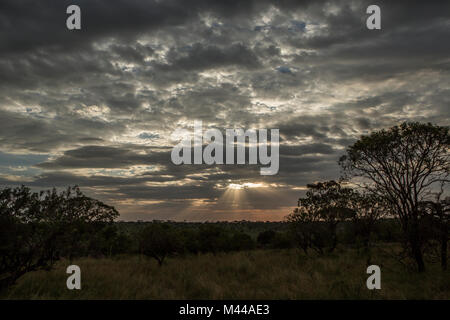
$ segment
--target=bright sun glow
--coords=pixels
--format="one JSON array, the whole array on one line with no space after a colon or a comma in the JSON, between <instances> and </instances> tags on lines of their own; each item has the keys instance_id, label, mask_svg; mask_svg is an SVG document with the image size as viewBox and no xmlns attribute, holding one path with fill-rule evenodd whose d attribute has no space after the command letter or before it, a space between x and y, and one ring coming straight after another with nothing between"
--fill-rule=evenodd
<instances>
[{"instance_id":1,"label":"bright sun glow","mask_svg":"<svg viewBox=\"0 0 450 320\"><path fill-rule=\"evenodd\" d=\"M229 184L228 187L229 189L238 190L244 189L247 188L259 188L266 187L266 185L262 183L251 183L235 184L231 183L233 184Z\"/></svg>"},{"instance_id":2,"label":"bright sun glow","mask_svg":"<svg viewBox=\"0 0 450 320\"><path fill-rule=\"evenodd\" d=\"M253 208L251 204L252 199L256 196L272 196L275 194L275 190L276 186L273 184L269 184L261 182L246 182L244 183L229 183L223 193L219 198L217 202L220 207L226 210L244 209Z\"/></svg>"}]
</instances>

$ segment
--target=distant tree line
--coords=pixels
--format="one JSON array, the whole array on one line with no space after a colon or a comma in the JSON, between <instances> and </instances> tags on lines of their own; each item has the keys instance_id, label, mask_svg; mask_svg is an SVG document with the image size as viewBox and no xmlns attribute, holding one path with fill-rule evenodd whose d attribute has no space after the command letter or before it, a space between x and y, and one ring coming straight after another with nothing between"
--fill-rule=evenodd
<instances>
[{"instance_id":1,"label":"distant tree line","mask_svg":"<svg viewBox=\"0 0 450 320\"><path fill-rule=\"evenodd\" d=\"M0 191L0 290L13 284L25 273L38 270L49 270L60 259L72 260L83 256L98 257L112 257L120 255L140 255L155 259L159 265L163 265L167 257L209 253L216 254L237 251L259 249L284 249L297 247L299 234L292 222L250 222L246 221L190 223L166 221L138 222L113 222L119 215L114 208L82 194L76 186L58 193L55 189L34 193L24 186L13 189L9 188ZM352 220L340 221L337 219L314 222L318 225L311 230L323 230L325 236L329 230L333 235L331 243L324 238L322 243L329 243L335 246L339 243L352 246L357 242ZM377 241L399 241L399 227L391 220L378 220ZM320 252L320 241L316 238L314 244ZM317 237L321 232L315 231Z\"/></svg>"}]
</instances>

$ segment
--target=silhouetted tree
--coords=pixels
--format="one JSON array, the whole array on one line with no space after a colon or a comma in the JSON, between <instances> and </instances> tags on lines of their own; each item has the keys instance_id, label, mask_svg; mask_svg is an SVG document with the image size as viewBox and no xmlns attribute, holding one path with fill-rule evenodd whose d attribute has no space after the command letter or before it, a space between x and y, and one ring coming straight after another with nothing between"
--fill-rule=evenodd
<instances>
[{"instance_id":1,"label":"silhouetted tree","mask_svg":"<svg viewBox=\"0 0 450 320\"><path fill-rule=\"evenodd\" d=\"M85 223L109 223L119 215L114 208L94 199L84 196L78 187L70 187L65 191L58 193L55 189L38 193L32 193L29 188L23 186L15 189L7 188L0 191L0 288L4 288L15 283L18 278L28 272L43 269L48 270L59 259L67 244L71 244L74 250L78 234L74 231L73 226Z\"/></svg>"},{"instance_id":2,"label":"silhouetted tree","mask_svg":"<svg viewBox=\"0 0 450 320\"><path fill-rule=\"evenodd\" d=\"M447 127L436 126L431 124L411 123L404 123L386 130L381 130L362 137L347 149L347 154L339 160L346 178L360 178L364 182L364 187L372 193L385 199L400 220L411 255L415 260L419 272L423 272L425 268L423 257L423 250L424 240L420 232L420 214L419 205L429 197L433 188L438 187L448 179L449 173L449 151L450 139Z\"/></svg>"},{"instance_id":3,"label":"silhouetted tree","mask_svg":"<svg viewBox=\"0 0 450 320\"><path fill-rule=\"evenodd\" d=\"M145 255L154 258L158 263L160 267L168 255L178 252L180 249L180 243L178 234L173 227L166 223L153 222L142 230L140 236L140 252Z\"/></svg>"},{"instance_id":4,"label":"silhouetted tree","mask_svg":"<svg viewBox=\"0 0 450 320\"><path fill-rule=\"evenodd\" d=\"M448 244L450 233L450 197L441 200L442 192L439 192L436 196L436 201L426 201L421 203L421 208L426 216L430 218L431 222L431 236L439 242L440 246L440 252L441 266L443 270L447 270L447 264L448 258L447 254L448 250Z\"/></svg>"},{"instance_id":5,"label":"silhouetted tree","mask_svg":"<svg viewBox=\"0 0 450 320\"><path fill-rule=\"evenodd\" d=\"M371 265L371 242L372 234L374 233L377 221L383 217L389 215L389 208L383 199L371 193L354 191L351 196L349 203L354 212L353 219L354 229L356 237L360 239L367 255L367 264Z\"/></svg>"},{"instance_id":6,"label":"silhouetted tree","mask_svg":"<svg viewBox=\"0 0 450 320\"><path fill-rule=\"evenodd\" d=\"M298 200L298 207L286 219L290 223L294 236L298 245L307 253L308 248L311 248L322 254L323 250L327 246L330 253L336 248L337 242L337 226L340 221L351 219L354 215L354 211L351 209L350 202L353 192L351 188L342 186L341 183L334 181L327 181L307 185L308 189L305 197Z\"/></svg>"}]
</instances>

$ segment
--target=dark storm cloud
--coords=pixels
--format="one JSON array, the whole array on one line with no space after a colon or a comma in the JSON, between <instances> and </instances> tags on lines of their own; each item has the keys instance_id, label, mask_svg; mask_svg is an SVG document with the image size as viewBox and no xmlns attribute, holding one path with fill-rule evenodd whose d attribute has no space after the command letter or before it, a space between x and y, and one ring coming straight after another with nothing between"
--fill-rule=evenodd
<instances>
[{"instance_id":1,"label":"dark storm cloud","mask_svg":"<svg viewBox=\"0 0 450 320\"><path fill-rule=\"evenodd\" d=\"M163 65L157 66L157 70L161 72L173 70L182 71L191 71L195 70L199 71L232 65L237 66L241 66L245 68L253 69L259 66L258 58L254 52L242 44L235 44L223 49L213 46L204 46L198 43L197 43L188 49L188 55L181 57L177 57L178 52L168 52L168 65Z\"/></svg>"},{"instance_id":2,"label":"dark storm cloud","mask_svg":"<svg viewBox=\"0 0 450 320\"><path fill-rule=\"evenodd\" d=\"M154 31L165 27L182 26L197 18L202 13L208 13L226 18L238 17L242 19L248 19L270 5L270 1L219 1L193 0L188 3L178 0L152 1L126 0L116 0L112 3L105 0L80 0L72 1L66 0L58 1L44 0L37 3L33 1L21 0L4 0L0 6L0 50L4 53L11 52L16 53L38 48L57 47L62 50L70 50L74 47L83 46L89 46L91 41L101 37L123 37L125 42L136 37L145 32ZM71 33L65 29L66 9L71 4L76 4L82 8L83 23L86 27L79 32ZM306 3L311 1L300 1L299 4ZM125 52L123 47L121 52Z\"/></svg>"},{"instance_id":3,"label":"dark storm cloud","mask_svg":"<svg viewBox=\"0 0 450 320\"><path fill-rule=\"evenodd\" d=\"M110 147L89 146L67 151L60 157L54 160L36 164L35 167L55 170L88 168L93 169L97 168L106 169L110 168L123 169L138 165L146 165L149 169L153 166L159 167L157 171L147 171L128 177L111 177L104 174L80 177L68 172L60 172L48 173L38 176L33 183L48 186L53 184L59 186L75 184L82 186L102 186L141 185L146 183L165 182L175 182L187 179L194 184L199 182L213 186L218 183L225 184L229 181L246 180L256 181L264 180L284 183L288 182L296 186L299 181L295 181L297 174L307 173L309 175L315 172L324 171L324 166L335 165L338 154L330 145L314 143L309 145L292 145L288 146L282 145L280 149L280 171L277 176L266 178L259 175L260 165L219 165L215 166L207 165L173 165L170 161L170 151L163 151L159 150L145 154L139 154L129 149ZM162 195L164 190L167 186L159 186Z\"/></svg>"},{"instance_id":4,"label":"dark storm cloud","mask_svg":"<svg viewBox=\"0 0 450 320\"><path fill-rule=\"evenodd\" d=\"M77 184L95 196L123 207L128 218L144 218L147 210L152 217L176 217L175 213L191 206L194 199L201 199L210 212L228 205L219 201L230 183L265 182L276 196L249 190L241 208L277 209L296 199L298 189L313 181L338 178L337 158L359 135L406 120L429 121L443 125L449 124L450 50L450 3L446 1L377 1L382 11L382 29L370 31L365 27L366 9L371 1L259 1L166 0L162 1L114 0L42 1L2 0L0 7L0 185L27 184L35 188L60 187ZM195 119L203 121L205 128L278 128L280 132L280 170L277 176L259 176L260 165L176 166L170 162L170 133L178 127L190 128ZM82 11L82 30L69 32L65 27L66 9L69 4L78 4ZM141 203L126 209L135 200Z\"/></svg>"},{"instance_id":5,"label":"dark storm cloud","mask_svg":"<svg viewBox=\"0 0 450 320\"><path fill-rule=\"evenodd\" d=\"M65 133L54 130L48 122L43 121L27 117L23 115L12 112L0 110L0 117L2 120L2 124L0 127L0 140L3 148L18 149L23 148L38 152L57 147L65 140L69 139L69 133Z\"/></svg>"},{"instance_id":6,"label":"dark storm cloud","mask_svg":"<svg viewBox=\"0 0 450 320\"><path fill-rule=\"evenodd\" d=\"M107 123L96 121L92 119L71 119L69 115L65 117L60 117L48 118L37 115L31 115L27 112L13 112L0 109L0 118L2 121L0 128L0 141L3 149L14 150L27 150L38 153L44 153L67 144L102 142L101 136L106 136L112 132L120 132L120 126L113 126Z\"/></svg>"},{"instance_id":7,"label":"dark storm cloud","mask_svg":"<svg viewBox=\"0 0 450 320\"><path fill-rule=\"evenodd\" d=\"M49 169L76 168L117 168L128 167L134 164L152 164L149 155L144 155L138 154L130 150L121 148L98 146L85 146L78 149L66 151L63 156L58 158L54 161L39 164L38 167Z\"/></svg>"},{"instance_id":8,"label":"dark storm cloud","mask_svg":"<svg viewBox=\"0 0 450 320\"><path fill-rule=\"evenodd\" d=\"M68 45L62 50L68 50L77 46L88 46L94 37L118 36L118 31L123 35L135 37L137 32L141 32L166 25L181 24L196 14L195 10L185 10L175 1L165 1L159 3L155 1L115 1L114 6L108 1L87 0L83 1L57 1L45 0L38 3L31 1L3 1L0 7L1 17L1 52L21 52L35 48L59 46L63 43ZM84 24L90 26L77 33L70 33L64 28L66 17L66 8L73 3L83 8L82 15Z\"/></svg>"},{"instance_id":9,"label":"dark storm cloud","mask_svg":"<svg viewBox=\"0 0 450 320\"><path fill-rule=\"evenodd\" d=\"M294 155L317 154L330 154L334 152L332 146L326 144L312 143L314 144L304 145L289 145L291 146L282 145L280 148L280 154L283 155Z\"/></svg>"}]
</instances>

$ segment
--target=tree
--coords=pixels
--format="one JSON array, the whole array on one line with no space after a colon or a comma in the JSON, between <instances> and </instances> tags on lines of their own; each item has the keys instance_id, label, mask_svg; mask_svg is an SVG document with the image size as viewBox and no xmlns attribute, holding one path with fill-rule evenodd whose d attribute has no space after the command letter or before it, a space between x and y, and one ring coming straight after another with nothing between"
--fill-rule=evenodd
<instances>
[{"instance_id":1,"label":"tree","mask_svg":"<svg viewBox=\"0 0 450 320\"><path fill-rule=\"evenodd\" d=\"M351 196L350 201L350 207L354 210L353 222L355 229L355 233L362 241L363 246L367 255L367 262L369 266L371 263L371 239L374 232L377 221L381 218L388 215L389 211L387 205L383 199L373 194L365 192L354 191Z\"/></svg>"},{"instance_id":2,"label":"tree","mask_svg":"<svg viewBox=\"0 0 450 320\"><path fill-rule=\"evenodd\" d=\"M12 285L25 273L41 269L49 270L65 250L66 243L74 243L73 238L76 234L72 232L74 223L104 223L111 222L118 216L118 212L113 208L93 199L84 196L77 187L69 188L64 192L59 193L55 190L37 193L32 193L29 188L23 186L13 189L7 188L0 191L0 289Z\"/></svg>"},{"instance_id":3,"label":"tree","mask_svg":"<svg viewBox=\"0 0 450 320\"><path fill-rule=\"evenodd\" d=\"M154 258L158 263L161 267L164 261L167 256L176 252L179 250L179 241L178 235L174 229L169 224L157 222L153 222L142 230L140 236L140 252L146 256Z\"/></svg>"},{"instance_id":4,"label":"tree","mask_svg":"<svg viewBox=\"0 0 450 320\"><path fill-rule=\"evenodd\" d=\"M436 194L436 201L426 201L421 203L421 207L422 211L425 215L431 219L431 235L437 240L440 245L440 252L441 264L442 270L447 270L447 262L448 258L447 256L449 236L450 236L450 197L446 197L445 199L441 200L442 191Z\"/></svg>"},{"instance_id":5,"label":"tree","mask_svg":"<svg viewBox=\"0 0 450 320\"><path fill-rule=\"evenodd\" d=\"M71 260L76 256L80 256L92 252L95 247L95 242L98 241L104 231L105 227L114 228L110 225L119 214L115 208L107 205L95 199L85 196L78 187L69 187L65 191L58 193L55 189L46 191L40 193L41 203L46 212L47 219L47 223L52 224L55 230L59 230L62 234L59 240L60 246L60 252ZM99 252L93 252L95 255Z\"/></svg>"},{"instance_id":6,"label":"tree","mask_svg":"<svg viewBox=\"0 0 450 320\"><path fill-rule=\"evenodd\" d=\"M323 250L327 246L330 253L336 248L337 242L337 226L339 222L350 218L354 216L354 212L350 206L350 200L354 192L351 188L342 186L341 182L332 181L320 182L307 185L308 190L305 197L298 200L298 207L287 217L287 221L291 223L291 228L298 245L307 253L308 248L311 248L322 254Z\"/></svg>"},{"instance_id":7,"label":"tree","mask_svg":"<svg viewBox=\"0 0 450 320\"><path fill-rule=\"evenodd\" d=\"M423 257L423 247L424 241L420 232L420 202L424 201L432 194L432 190L447 181L449 176L449 151L450 139L447 127L436 126L431 124L409 123L405 122L399 126L395 126L387 130L381 130L362 137L347 149L347 154L341 157L339 162L347 179L356 178L360 179L359 183L366 188L369 192L386 200L392 210L400 220L410 254L415 261L419 272L423 272L425 268Z\"/></svg>"}]
</instances>

